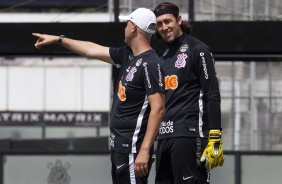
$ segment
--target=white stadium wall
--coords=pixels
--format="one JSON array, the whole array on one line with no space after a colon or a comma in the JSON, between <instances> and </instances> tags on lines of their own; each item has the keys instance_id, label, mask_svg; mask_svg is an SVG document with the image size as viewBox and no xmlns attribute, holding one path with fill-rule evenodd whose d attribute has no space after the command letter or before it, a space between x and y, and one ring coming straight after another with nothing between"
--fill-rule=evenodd
<instances>
[{"instance_id":1,"label":"white stadium wall","mask_svg":"<svg viewBox=\"0 0 282 184\"><path fill-rule=\"evenodd\" d=\"M25 58L1 58L0 75L0 111L4 112L6 111L19 112L24 111L47 112L51 111L56 112L109 112L111 105L112 81L111 77L112 73L112 65L95 60L90 60L79 57L59 57L53 58L35 57ZM2 126L0 130L0 138L5 139L9 138L16 139L35 139L42 138L42 127L38 126ZM51 127L45 128L45 138L87 137L97 136L96 127ZM102 127L99 135L108 135L108 127Z\"/></svg>"}]
</instances>

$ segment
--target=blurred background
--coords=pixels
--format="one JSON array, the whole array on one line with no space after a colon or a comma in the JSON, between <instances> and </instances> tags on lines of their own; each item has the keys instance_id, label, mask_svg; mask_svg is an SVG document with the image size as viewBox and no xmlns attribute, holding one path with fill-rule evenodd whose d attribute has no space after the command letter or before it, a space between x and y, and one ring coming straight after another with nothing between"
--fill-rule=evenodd
<instances>
[{"instance_id":1,"label":"blurred background","mask_svg":"<svg viewBox=\"0 0 282 184\"><path fill-rule=\"evenodd\" d=\"M163 1L157 0L42 0L0 0L0 150L1 154L0 167L0 183L7 184L48 184L91 184L111 184L110 171L108 116L110 111L116 72L112 66L97 60L89 60L74 54L58 45L54 45L37 50L33 47L36 40L30 33L35 32L58 35L63 34L71 38L91 41L108 46L123 46L125 23L118 20L119 14L128 14L139 7L146 7L152 10ZM282 56L281 36L282 24L282 0L174 0L173 3L179 6L181 16L193 25L192 35L207 43L213 51L216 62L216 70L220 85L223 135L223 147L226 154L225 166L212 170L211 180L213 184L263 184L268 182L281 183L278 171L282 163L282 78L281 74ZM157 52L166 47L164 43L152 40L152 46ZM151 171L149 183L154 183L154 167Z\"/></svg>"}]
</instances>

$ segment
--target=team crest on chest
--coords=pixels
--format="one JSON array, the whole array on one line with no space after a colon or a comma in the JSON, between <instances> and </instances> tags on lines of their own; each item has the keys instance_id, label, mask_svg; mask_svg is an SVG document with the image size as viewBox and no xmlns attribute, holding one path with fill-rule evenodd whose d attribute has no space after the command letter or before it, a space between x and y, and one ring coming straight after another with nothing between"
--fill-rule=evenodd
<instances>
[{"instance_id":1,"label":"team crest on chest","mask_svg":"<svg viewBox=\"0 0 282 184\"><path fill-rule=\"evenodd\" d=\"M177 57L177 61L175 63L175 67L180 68L185 67L186 63L186 59L188 56L186 54L182 53L183 54L179 54Z\"/></svg>"},{"instance_id":2,"label":"team crest on chest","mask_svg":"<svg viewBox=\"0 0 282 184\"><path fill-rule=\"evenodd\" d=\"M126 77L126 81L132 81L132 80L134 77L134 73L137 72L137 68L135 67L131 68L131 69L127 75Z\"/></svg>"}]
</instances>

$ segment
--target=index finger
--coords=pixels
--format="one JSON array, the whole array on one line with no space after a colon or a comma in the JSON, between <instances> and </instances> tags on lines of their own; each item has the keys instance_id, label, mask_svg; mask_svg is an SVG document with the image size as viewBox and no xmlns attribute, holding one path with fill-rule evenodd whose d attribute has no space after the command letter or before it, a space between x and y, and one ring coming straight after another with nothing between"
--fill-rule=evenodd
<instances>
[{"instance_id":1,"label":"index finger","mask_svg":"<svg viewBox=\"0 0 282 184\"><path fill-rule=\"evenodd\" d=\"M39 33L32 33L33 36L40 37L42 35Z\"/></svg>"}]
</instances>

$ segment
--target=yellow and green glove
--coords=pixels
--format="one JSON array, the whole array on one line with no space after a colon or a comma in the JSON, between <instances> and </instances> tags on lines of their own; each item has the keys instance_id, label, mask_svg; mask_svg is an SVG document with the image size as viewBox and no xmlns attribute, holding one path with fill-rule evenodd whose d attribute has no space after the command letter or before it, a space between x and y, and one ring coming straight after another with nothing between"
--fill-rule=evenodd
<instances>
[{"instance_id":1,"label":"yellow and green glove","mask_svg":"<svg viewBox=\"0 0 282 184\"><path fill-rule=\"evenodd\" d=\"M224 162L224 155L222 147L221 135L221 131L219 130L210 130L209 132L208 143L204 151L200 160L202 162L206 161L205 165L207 170L210 170L219 165L220 166L222 166Z\"/></svg>"}]
</instances>

